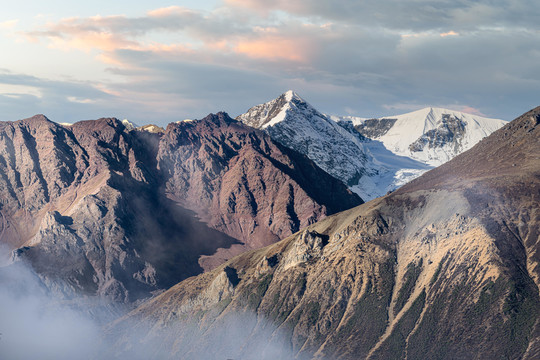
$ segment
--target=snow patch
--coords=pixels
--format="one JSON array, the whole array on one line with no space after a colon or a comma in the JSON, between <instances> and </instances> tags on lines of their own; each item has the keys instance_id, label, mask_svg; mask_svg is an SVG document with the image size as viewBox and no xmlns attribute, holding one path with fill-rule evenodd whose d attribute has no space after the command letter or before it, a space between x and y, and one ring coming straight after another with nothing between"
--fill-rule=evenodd
<instances>
[{"instance_id":1,"label":"snow patch","mask_svg":"<svg viewBox=\"0 0 540 360\"><path fill-rule=\"evenodd\" d=\"M132 122L131 123L128 119L124 119L121 121L124 126L128 132L129 131L136 129L138 126L138 125Z\"/></svg>"}]
</instances>

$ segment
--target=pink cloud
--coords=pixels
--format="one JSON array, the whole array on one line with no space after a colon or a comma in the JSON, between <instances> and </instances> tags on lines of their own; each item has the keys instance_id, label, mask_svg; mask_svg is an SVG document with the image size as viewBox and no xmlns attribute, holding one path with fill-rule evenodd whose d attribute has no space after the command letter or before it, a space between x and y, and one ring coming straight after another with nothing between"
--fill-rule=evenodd
<instances>
[{"instance_id":1,"label":"pink cloud","mask_svg":"<svg viewBox=\"0 0 540 360\"><path fill-rule=\"evenodd\" d=\"M69 34L64 33L64 36L54 36L50 37L50 47L65 50L76 49L88 52L95 49L108 52L120 49L139 49L140 45L136 42L127 40L118 35L106 32L86 32L82 31Z\"/></svg>"},{"instance_id":2,"label":"pink cloud","mask_svg":"<svg viewBox=\"0 0 540 360\"><path fill-rule=\"evenodd\" d=\"M178 6L168 6L170 7L157 8L159 9L152 10L147 13L149 17L155 17L157 18L162 17L166 17L178 15L193 14L197 14L194 11L184 7Z\"/></svg>"},{"instance_id":3,"label":"pink cloud","mask_svg":"<svg viewBox=\"0 0 540 360\"><path fill-rule=\"evenodd\" d=\"M12 19L14 20L3 21L5 22L0 22L0 29L2 29L9 30L14 28L18 25L19 21L18 19Z\"/></svg>"},{"instance_id":4,"label":"pink cloud","mask_svg":"<svg viewBox=\"0 0 540 360\"><path fill-rule=\"evenodd\" d=\"M486 115L482 113L479 109L473 107L467 106L462 106L459 111L470 114L477 115L481 116L486 117Z\"/></svg>"},{"instance_id":5,"label":"pink cloud","mask_svg":"<svg viewBox=\"0 0 540 360\"><path fill-rule=\"evenodd\" d=\"M454 36L458 36L460 34L452 30L451 31L443 33L438 34L442 37Z\"/></svg>"},{"instance_id":6,"label":"pink cloud","mask_svg":"<svg viewBox=\"0 0 540 360\"><path fill-rule=\"evenodd\" d=\"M259 38L239 41L234 48L237 53L244 54L250 57L254 58L274 60L277 59L283 59L298 62L303 62L307 61L307 55L304 48L294 39L276 36L266 36Z\"/></svg>"}]
</instances>

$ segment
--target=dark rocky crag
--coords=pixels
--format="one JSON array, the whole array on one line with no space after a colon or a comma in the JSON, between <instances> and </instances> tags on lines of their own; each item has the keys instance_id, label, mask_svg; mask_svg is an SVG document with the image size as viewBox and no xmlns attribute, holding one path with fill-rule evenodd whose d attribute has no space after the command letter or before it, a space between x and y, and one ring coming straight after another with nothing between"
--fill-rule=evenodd
<instances>
[{"instance_id":1,"label":"dark rocky crag","mask_svg":"<svg viewBox=\"0 0 540 360\"><path fill-rule=\"evenodd\" d=\"M360 204L361 200L303 156L274 143L267 135L236 122L222 112L198 121L169 124L164 132L129 130L115 118L78 122L70 126L59 125L40 115L20 121L0 123L0 243L14 250L13 257L30 263L50 289L66 295L75 291L123 302L135 301L215 266L240 252L270 244L330 214Z\"/></svg>"},{"instance_id":2,"label":"dark rocky crag","mask_svg":"<svg viewBox=\"0 0 540 360\"><path fill-rule=\"evenodd\" d=\"M283 357L292 353L295 358L358 359L537 359L540 355L540 245L540 107L518 118L454 159L422 176L393 193L355 208L327 218L269 247L242 254L210 272L185 280L159 296L145 303L107 328L107 335L118 340L115 350L128 352L139 344L146 348L159 344L153 351L165 358L187 359L205 350L208 358L249 358L250 341L264 336L270 350L273 344L283 348ZM235 317L249 313L255 314L256 321L245 322L245 340L236 349L211 347ZM132 331L143 335L135 341L128 336ZM190 324L188 333L182 324ZM285 333L287 341L278 340Z\"/></svg>"}]
</instances>

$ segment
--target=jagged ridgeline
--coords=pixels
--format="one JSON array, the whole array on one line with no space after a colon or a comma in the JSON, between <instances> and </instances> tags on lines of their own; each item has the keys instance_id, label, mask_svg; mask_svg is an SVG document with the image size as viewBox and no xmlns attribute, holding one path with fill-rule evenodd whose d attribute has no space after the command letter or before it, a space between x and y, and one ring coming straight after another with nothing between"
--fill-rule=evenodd
<instances>
[{"instance_id":1,"label":"jagged ridgeline","mask_svg":"<svg viewBox=\"0 0 540 360\"><path fill-rule=\"evenodd\" d=\"M257 346L258 358L385 359L538 359L540 355L539 249L540 221L540 107L513 121L453 160L425 174L394 193L322 220L271 246L240 255L212 271L180 283L108 327L109 336L123 339L116 344L119 352L159 343L155 353L172 358L187 358L206 349L207 358L250 358L253 340L264 338L264 346ZM241 338L235 346L212 347L234 320L246 317ZM139 333L135 341L128 336L131 332Z\"/></svg>"},{"instance_id":2,"label":"jagged ridgeline","mask_svg":"<svg viewBox=\"0 0 540 360\"><path fill-rule=\"evenodd\" d=\"M112 118L78 122L72 125L56 124L43 116L12 122L0 122L0 243L15 251L14 259L28 262L49 288L60 293L80 293L101 296L115 301L128 302L147 297L155 291L166 289L183 279L213 268L239 253L271 244L331 214L361 204L362 200L304 156L277 143L264 133L237 122L223 112L195 121L185 121L169 124L166 129L151 126L135 129L131 124Z\"/></svg>"}]
</instances>

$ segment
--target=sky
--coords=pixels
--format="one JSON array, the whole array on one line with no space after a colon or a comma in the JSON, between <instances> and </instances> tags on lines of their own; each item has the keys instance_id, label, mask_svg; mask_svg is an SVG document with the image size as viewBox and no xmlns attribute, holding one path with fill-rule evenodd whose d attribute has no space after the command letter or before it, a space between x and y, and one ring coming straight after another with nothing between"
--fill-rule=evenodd
<instances>
[{"instance_id":1,"label":"sky","mask_svg":"<svg viewBox=\"0 0 540 360\"><path fill-rule=\"evenodd\" d=\"M152 123L160 125L187 118L198 119L212 112L225 111L234 117L253 106L273 99L291 88L318 109L328 114L370 117L396 115L429 106L443 107L485 116L510 120L540 104L540 2L533 0L290 0L108 1L77 2L56 0L8 2L2 0L4 10L0 15L0 120L15 120L41 113L57 123L104 117L126 118L140 125Z\"/></svg>"}]
</instances>

